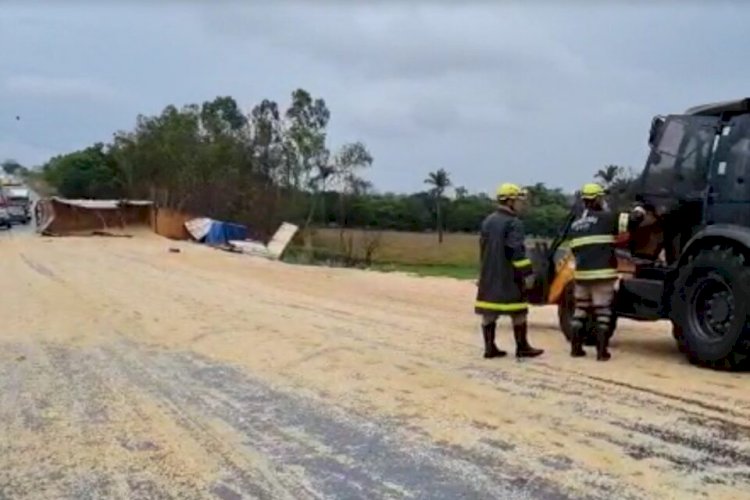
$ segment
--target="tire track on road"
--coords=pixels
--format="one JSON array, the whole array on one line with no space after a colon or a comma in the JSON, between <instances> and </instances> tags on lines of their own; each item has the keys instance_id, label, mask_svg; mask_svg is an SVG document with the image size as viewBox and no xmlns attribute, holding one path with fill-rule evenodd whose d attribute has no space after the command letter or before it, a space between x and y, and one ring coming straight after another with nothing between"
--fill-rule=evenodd
<instances>
[{"instance_id":1,"label":"tire track on road","mask_svg":"<svg viewBox=\"0 0 750 500\"><path fill-rule=\"evenodd\" d=\"M34 261L24 254L20 254L21 260L30 268L40 275L50 279L58 283L64 283L64 281L59 277L51 270L42 264Z\"/></svg>"},{"instance_id":2,"label":"tire track on road","mask_svg":"<svg viewBox=\"0 0 750 500\"><path fill-rule=\"evenodd\" d=\"M278 392L259 381L251 379L232 368L190 355L152 353L138 355L137 359L148 359L147 363L134 367L135 359L123 359L121 367L140 385L155 391L159 399L172 401L174 407L185 409L208 418L220 419L242 436L247 446L257 449L276 463L305 471L303 484L313 484L314 490L306 489L295 480L285 485L295 498L428 498L432 499L479 498L566 498L565 494L539 478L521 484L518 478L528 475L506 462L499 464L497 454L492 459L504 469L504 473L474 463L466 450L436 448L419 438L404 439L403 430L372 418L366 419L325 406L322 402ZM490 460L486 457L481 465L488 466ZM134 353L134 348L116 351Z\"/></svg>"}]
</instances>

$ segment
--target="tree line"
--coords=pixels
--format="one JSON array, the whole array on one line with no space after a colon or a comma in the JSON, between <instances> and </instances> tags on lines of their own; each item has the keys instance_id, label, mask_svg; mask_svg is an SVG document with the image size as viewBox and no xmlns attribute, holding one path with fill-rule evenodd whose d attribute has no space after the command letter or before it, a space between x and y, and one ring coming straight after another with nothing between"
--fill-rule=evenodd
<instances>
[{"instance_id":1,"label":"tree line","mask_svg":"<svg viewBox=\"0 0 750 500\"><path fill-rule=\"evenodd\" d=\"M155 116L139 115L133 130L116 132L109 143L98 143L84 149L52 158L42 166L39 175L60 195L68 198L151 199L159 206L204 216L247 224L259 238L271 234L282 220L289 220L304 227L329 226L436 232L441 242L444 232L475 232L484 217L494 209L495 201L488 194L471 192L460 186L447 193L452 184L449 172L444 167L426 174L425 191L409 194L379 193L361 174L373 164L373 156L363 142L351 142L331 151L327 138L327 128L331 115L324 99L315 97L301 88L291 93L290 105L284 110L273 100L262 100L246 114L232 97L218 97L211 101L178 107L171 105ZM548 238L557 232L569 209L571 195L539 183L529 187L531 203L525 221L528 233ZM608 166L597 173L606 185L615 185L627 177L622 167ZM6 162L9 171L23 168L16 162Z\"/></svg>"},{"instance_id":2,"label":"tree line","mask_svg":"<svg viewBox=\"0 0 750 500\"><path fill-rule=\"evenodd\" d=\"M62 196L70 198L124 198L153 200L158 206L247 224L263 235L274 230L281 220L293 220L305 225L311 224L322 193L333 186L353 186L362 182L356 172L372 164L372 157L364 144L357 142L346 144L334 152L327 145L327 127L331 114L324 101L299 88L292 93L290 106L283 111L275 101L263 100L246 115L232 97L218 97L211 101L179 107L169 105L157 116L138 116L134 130L116 132L110 144L98 143L82 150L52 158L42 167L43 177Z\"/></svg>"}]
</instances>

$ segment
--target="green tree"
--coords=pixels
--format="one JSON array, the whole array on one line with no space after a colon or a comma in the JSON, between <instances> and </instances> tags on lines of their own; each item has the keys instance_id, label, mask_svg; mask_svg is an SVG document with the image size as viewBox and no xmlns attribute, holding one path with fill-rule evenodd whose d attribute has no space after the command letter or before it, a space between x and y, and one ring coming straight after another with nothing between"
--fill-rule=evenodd
<instances>
[{"instance_id":1,"label":"green tree","mask_svg":"<svg viewBox=\"0 0 750 500\"><path fill-rule=\"evenodd\" d=\"M116 171L115 165L112 159L104 150L104 144L97 144L91 147L65 155L58 156L50 160L43 168L45 180L56 187L62 197L91 199L100 198L121 198L123 193L122 185Z\"/></svg>"},{"instance_id":2,"label":"green tree","mask_svg":"<svg viewBox=\"0 0 750 500\"><path fill-rule=\"evenodd\" d=\"M262 100L246 116L236 101L229 96L220 96L199 105L168 106L159 114L152 116L138 116L133 129L115 133L112 143L54 158L45 165L44 176L50 185L71 196L148 198L162 206L226 220L236 220L262 229L264 234L274 231L281 219L294 221L307 227L316 216L322 222L339 218L336 200L342 200L346 211L350 205L364 225L377 223L377 211L368 185L358 174L372 163L372 156L362 143L346 144L332 158L325 140L330 113L323 99L312 97L306 90L298 89L293 92L291 105L282 112L274 101ZM333 201L317 209L323 193ZM335 184L340 190L329 196L326 188Z\"/></svg>"},{"instance_id":3,"label":"green tree","mask_svg":"<svg viewBox=\"0 0 750 500\"><path fill-rule=\"evenodd\" d=\"M286 113L287 126L285 132L285 182L293 191L293 199L296 199L295 193L303 189L310 192L308 213L304 224L303 231L307 230L314 215L321 194L324 190L329 179L335 172L329 162L330 153L326 145L326 127L331 116L324 99L314 99L306 90L298 89L292 93L292 102Z\"/></svg>"},{"instance_id":4,"label":"green tree","mask_svg":"<svg viewBox=\"0 0 750 500\"><path fill-rule=\"evenodd\" d=\"M343 229L347 224L347 211L348 207L347 200L351 195L364 195L370 187L370 183L361 178L359 174L360 171L371 166L374 159L363 143L356 142L342 146L335 157L332 166L332 176L338 184L339 218L339 224L342 231L341 235L343 239Z\"/></svg>"},{"instance_id":5,"label":"green tree","mask_svg":"<svg viewBox=\"0 0 750 500\"><path fill-rule=\"evenodd\" d=\"M469 193L468 192L467 188L463 187L464 186L459 186L454 189L456 199L462 199L467 197Z\"/></svg>"},{"instance_id":6,"label":"green tree","mask_svg":"<svg viewBox=\"0 0 750 500\"><path fill-rule=\"evenodd\" d=\"M17 161L13 159L6 159L0 165L5 173L12 175L20 174L24 170L25 170L23 166Z\"/></svg>"},{"instance_id":7,"label":"green tree","mask_svg":"<svg viewBox=\"0 0 750 500\"><path fill-rule=\"evenodd\" d=\"M443 243L443 206L443 195L446 189L451 186L450 174L444 169L441 168L434 172L430 172L424 182L427 184L432 186L430 192L434 199L436 216L436 222L438 234L438 239L439 243Z\"/></svg>"},{"instance_id":8,"label":"green tree","mask_svg":"<svg viewBox=\"0 0 750 500\"><path fill-rule=\"evenodd\" d=\"M201 108L201 122L206 131L213 137L218 137L233 132L241 131L248 123L248 119L243 114L234 98L227 96L215 98L213 101L208 101L204 102Z\"/></svg>"},{"instance_id":9,"label":"green tree","mask_svg":"<svg viewBox=\"0 0 750 500\"><path fill-rule=\"evenodd\" d=\"M529 206L524 218L524 223L528 234L540 237L552 237L557 234L563 223L570 209L570 201L568 196L559 189L550 189L543 183L538 183L526 187L529 193Z\"/></svg>"},{"instance_id":10,"label":"green tree","mask_svg":"<svg viewBox=\"0 0 750 500\"><path fill-rule=\"evenodd\" d=\"M161 206L184 210L190 204L199 204L195 196L201 192L194 188L206 181L202 171L211 167L202 161L208 156L203 149L201 111L198 105L188 105L180 109L171 105L166 107L160 115L152 117L139 116L134 131L116 135L112 153L118 163L118 168L127 180L128 189L134 196L151 198Z\"/></svg>"},{"instance_id":11,"label":"green tree","mask_svg":"<svg viewBox=\"0 0 750 500\"><path fill-rule=\"evenodd\" d=\"M253 108L250 117L252 132L252 149L257 161L259 169L269 182L274 182L280 187L283 180L278 174L284 161L284 131L278 106L276 102L265 99ZM278 190L277 195L282 191Z\"/></svg>"},{"instance_id":12,"label":"green tree","mask_svg":"<svg viewBox=\"0 0 750 500\"><path fill-rule=\"evenodd\" d=\"M636 191L638 175L632 167L620 167L618 174L608 187L609 193L609 201L613 209L618 210L625 209L633 200Z\"/></svg>"},{"instance_id":13,"label":"green tree","mask_svg":"<svg viewBox=\"0 0 750 500\"><path fill-rule=\"evenodd\" d=\"M162 206L199 213L205 213L218 218L244 217L249 211L259 195L255 185L263 185L256 178L261 175L256 167L252 147L252 131L248 120L241 116L236 102L231 98L219 97L200 105L189 105L178 108L169 105L160 115L149 117L139 116L134 131L117 133L110 150L129 196L150 198Z\"/></svg>"},{"instance_id":14,"label":"green tree","mask_svg":"<svg viewBox=\"0 0 750 500\"><path fill-rule=\"evenodd\" d=\"M605 188L609 188L622 174L624 170L622 167L615 165L608 165L603 168L598 170L594 175L595 179L597 179L601 181Z\"/></svg>"},{"instance_id":15,"label":"green tree","mask_svg":"<svg viewBox=\"0 0 750 500\"><path fill-rule=\"evenodd\" d=\"M477 195L471 195L467 193L465 195L452 201L447 212L445 220L447 230L454 232L473 232L477 231L482 221L488 213L492 212L494 208L494 201L489 197Z\"/></svg>"}]
</instances>

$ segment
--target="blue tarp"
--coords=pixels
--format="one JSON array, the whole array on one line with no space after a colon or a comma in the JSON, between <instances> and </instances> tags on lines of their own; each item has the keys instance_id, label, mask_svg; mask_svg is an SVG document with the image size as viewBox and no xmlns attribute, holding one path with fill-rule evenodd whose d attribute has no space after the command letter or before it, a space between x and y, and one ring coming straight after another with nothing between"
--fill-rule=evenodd
<instances>
[{"instance_id":1,"label":"blue tarp","mask_svg":"<svg viewBox=\"0 0 750 500\"><path fill-rule=\"evenodd\" d=\"M225 222L217 221L213 220L210 229L203 241L209 245L218 246L227 245L230 240L246 240L248 235L248 230L246 226Z\"/></svg>"}]
</instances>

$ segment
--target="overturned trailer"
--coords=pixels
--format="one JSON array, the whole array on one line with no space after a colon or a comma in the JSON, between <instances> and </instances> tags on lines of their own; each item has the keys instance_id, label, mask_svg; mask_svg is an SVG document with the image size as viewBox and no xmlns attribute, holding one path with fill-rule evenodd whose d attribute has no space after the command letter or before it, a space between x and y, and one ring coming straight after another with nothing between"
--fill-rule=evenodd
<instances>
[{"instance_id":1,"label":"overturned trailer","mask_svg":"<svg viewBox=\"0 0 750 500\"><path fill-rule=\"evenodd\" d=\"M97 232L103 232L122 231L132 227L151 227L153 217L153 202L143 200L104 200L70 199L53 197L40 200L35 208L35 212L37 219L37 231L44 235L61 236Z\"/></svg>"}]
</instances>

